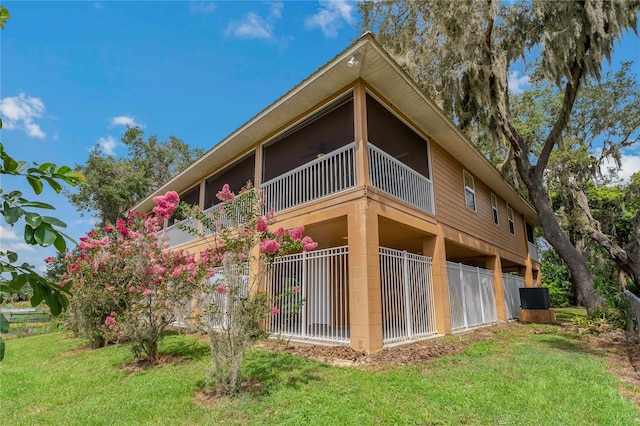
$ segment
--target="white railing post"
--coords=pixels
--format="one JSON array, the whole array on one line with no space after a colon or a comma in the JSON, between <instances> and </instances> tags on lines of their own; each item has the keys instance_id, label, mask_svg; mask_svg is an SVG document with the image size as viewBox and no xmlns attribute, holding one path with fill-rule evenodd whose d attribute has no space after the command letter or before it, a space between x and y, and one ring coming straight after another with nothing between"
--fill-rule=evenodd
<instances>
[{"instance_id":1,"label":"white railing post","mask_svg":"<svg viewBox=\"0 0 640 426\"><path fill-rule=\"evenodd\" d=\"M468 327L468 322L466 302L466 295L464 281L464 275L462 267L462 264L459 263L458 266L459 270L460 284L462 300L462 305L464 324L464 328L467 329Z\"/></svg>"},{"instance_id":2,"label":"white railing post","mask_svg":"<svg viewBox=\"0 0 640 426\"><path fill-rule=\"evenodd\" d=\"M411 304L410 291L408 263L408 258L407 251L404 251L402 259L403 261L403 281L405 296L405 315L407 334L409 338L413 338L413 332L411 312Z\"/></svg>"},{"instance_id":3,"label":"white railing post","mask_svg":"<svg viewBox=\"0 0 640 426\"><path fill-rule=\"evenodd\" d=\"M486 323L485 322L484 306L483 299L483 293L482 282L480 274L480 268L476 266L476 272L478 285L480 304L481 316L482 320L482 324Z\"/></svg>"},{"instance_id":4,"label":"white railing post","mask_svg":"<svg viewBox=\"0 0 640 426\"><path fill-rule=\"evenodd\" d=\"M307 252L303 251L302 260L302 274L301 291L303 300L305 300L301 314L301 336L306 338L307 334L307 320L309 311L311 308L306 297L307 291Z\"/></svg>"}]
</instances>

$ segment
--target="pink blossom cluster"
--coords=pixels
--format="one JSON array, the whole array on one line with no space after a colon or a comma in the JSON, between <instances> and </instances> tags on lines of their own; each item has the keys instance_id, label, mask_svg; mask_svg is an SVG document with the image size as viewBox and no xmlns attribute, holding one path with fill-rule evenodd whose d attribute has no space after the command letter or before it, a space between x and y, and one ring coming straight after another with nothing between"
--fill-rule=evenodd
<instances>
[{"instance_id":1,"label":"pink blossom cluster","mask_svg":"<svg viewBox=\"0 0 640 426\"><path fill-rule=\"evenodd\" d=\"M268 238L262 241L261 240L259 247L261 252L271 255L277 254L276 253L280 247L280 243L277 240Z\"/></svg>"},{"instance_id":2,"label":"pink blossom cluster","mask_svg":"<svg viewBox=\"0 0 640 426\"><path fill-rule=\"evenodd\" d=\"M178 194L174 191L169 191L163 196L157 196L152 199L156 204L153 210L157 217L161 219L169 219L172 215L174 211L177 207L179 203L179 198Z\"/></svg>"},{"instance_id":3,"label":"pink blossom cluster","mask_svg":"<svg viewBox=\"0 0 640 426\"><path fill-rule=\"evenodd\" d=\"M233 202L235 199L235 195L231 190L230 192L230 188L228 184L224 184L222 190L218 192L217 193L216 195L219 200L223 202Z\"/></svg>"}]
</instances>

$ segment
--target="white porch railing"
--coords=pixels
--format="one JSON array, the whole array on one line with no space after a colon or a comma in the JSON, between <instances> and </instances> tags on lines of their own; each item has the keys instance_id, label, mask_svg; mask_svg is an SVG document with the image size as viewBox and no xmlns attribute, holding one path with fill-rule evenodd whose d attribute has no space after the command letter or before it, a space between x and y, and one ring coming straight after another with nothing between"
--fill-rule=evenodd
<instances>
[{"instance_id":1,"label":"white porch railing","mask_svg":"<svg viewBox=\"0 0 640 426\"><path fill-rule=\"evenodd\" d=\"M198 221L194 219L185 219L179 223L175 223L167 228L163 231L162 230L157 233L158 238L161 242L164 236L166 236L166 243L168 243L169 247L174 247L178 245L183 244L195 240L197 236L184 230L179 227L180 224L197 229L198 227Z\"/></svg>"},{"instance_id":2,"label":"white porch railing","mask_svg":"<svg viewBox=\"0 0 640 426\"><path fill-rule=\"evenodd\" d=\"M515 319L519 317L520 299L519 292L519 288L524 288L525 286L524 278L513 274L506 274L502 274L504 291L507 316L508 319Z\"/></svg>"},{"instance_id":3,"label":"white porch railing","mask_svg":"<svg viewBox=\"0 0 640 426\"><path fill-rule=\"evenodd\" d=\"M532 243L528 242L529 255L530 255L531 260L538 262L540 261L538 252L537 245Z\"/></svg>"},{"instance_id":4,"label":"white porch railing","mask_svg":"<svg viewBox=\"0 0 640 426\"><path fill-rule=\"evenodd\" d=\"M224 330L228 329L235 319L235 313L240 303L242 303L249 293L249 266L247 263L233 267L237 274L234 274L239 281L235 283L229 283L225 274L221 272L215 275L210 279L210 283L214 289L218 284L225 284L228 289L226 292L219 293L214 290L209 295L209 306L205 308L208 313L207 318L208 326L215 329Z\"/></svg>"},{"instance_id":5,"label":"white porch railing","mask_svg":"<svg viewBox=\"0 0 640 426\"><path fill-rule=\"evenodd\" d=\"M387 344L400 341L424 337L437 334L432 277L432 258L397 250L381 247L380 252L382 311L383 343Z\"/></svg>"},{"instance_id":6,"label":"white porch railing","mask_svg":"<svg viewBox=\"0 0 640 426\"><path fill-rule=\"evenodd\" d=\"M236 201L232 205L235 210L231 211L226 211L223 207L223 203L220 203L209 208L203 211L203 213L211 217L217 216L218 223L217 226L222 229L229 229L243 222L249 218L250 210L254 205L254 200L255 194L252 190L236 195ZM213 233L213 230L203 225L202 233L205 235L209 235Z\"/></svg>"},{"instance_id":7,"label":"white porch railing","mask_svg":"<svg viewBox=\"0 0 640 426\"><path fill-rule=\"evenodd\" d=\"M266 322L266 328L273 336L345 344L349 344L348 287L348 246L339 247L278 257L272 265L266 280L267 291L279 312L271 316Z\"/></svg>"},{"instance_id":8,"label":"white porch railing","mask_svg":"<svg viewBox=\"0 0 640 426\"><path fill-rule=\"evenodd\" d=\"M497 321L497 314L493 284L493 271L451 262L447 262L448 283L452 331L458 331Z\"/></svg>"},{"instance_id":9,"label":"white porch railing","mask_svg":"<svg viewBox=\"0 0 640 426\"><path fill-rule=\"evenodd\" d=\"M400 161L394 158L380 149L369 143L369 162L370 178L372 186L388 194L429 213L434 214L433 184L431 180L407 166Z\"/></svg>"},{"instance_id":10,"label":"white porch railing","mask_svg":"<svg viewBox=\"0 0 640 426\"><path fill-rule=\"evenodd\" d=\"M353 142L314 160L266 182L261 185L266 211L274 210L276 212L280 211L334 194L356 185L355 164L355 144Z\"/></svg>"}]
</instances>

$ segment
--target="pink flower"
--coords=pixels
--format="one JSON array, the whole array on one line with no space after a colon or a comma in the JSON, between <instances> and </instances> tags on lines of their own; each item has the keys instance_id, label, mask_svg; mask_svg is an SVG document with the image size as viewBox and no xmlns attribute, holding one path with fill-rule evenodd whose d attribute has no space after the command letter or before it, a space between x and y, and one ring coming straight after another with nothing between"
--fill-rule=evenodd
<instances>
[{"instance_id":1,"label":"pink flower","mask_svg":"<svg viewBox=\"0 0 640 426\"><path fill-rule=\"evenodd\" d=\"M54 261L56 259L52 256L51 256L49 257L48 257L44 259L45 263L49 264L50 263Z\"/></svg>"},{"instance_id":2,"label":"pink flower","mask_svg":"<svg viewBox=\"0 0 640 426\"><path fill-rule=\"evenodd\" d=\"M111 292L113 292L115 289L115 287L113 286L107 286L106 289Z\"/></svg>"},{"instance_id":3,"label":"pink flower","mask_svg":"<svg viewBox=\"0 0 640 426\"><path fill-rule=\"evenodd\" d=\"M147 289L144 290L143 295L149 297L147 296L151 296L153 292L152 291L152 290L147 288Z\"/></svg>"},{"instance_id":4,"label":"pink flower","mask_svg":"<svg viewBox=\"0 0 640 426\"><path fill-rule=\"evenodd\" d=\"M271 313L275 315L275 314L279 314L280 312L279 308L275 306L274 305L271 309Z\"/></svg>"},{"instance_id":5,"label":"pink flower","mask_svg":"<svg viewBox=\"0 0 640 426\"><path fill-rule=\"evenodd\" d=\"M302 235L304 231L304 226L298 226L288 231L290 238L294 241L299 241L302 239Z\"/></svg>"},{"instance_id":6,"label":"pink flower","mask_svg":"<svg viewBox=\"0 0 640 426\"><path fill-rule=\"evenodd\" d=\"M126 237L128 235L128 231L126 222L122 219L118 219L116 226L117 231L118 231L121 235Z\"/></svg>"},{"instance_id":7,"label":"pink flower","mask_svg":"<svg viewBox=\"0 0 640 426\"><path fill-rule=\"evenodd\" d=\"M297 285L299 286L295 286L294 285L293 290L295 293L299 293L301 290L301 286Z\"/></svg>"},{"instance_id":8,"label":"pink flower","mask_svg":"<svg viewBox=\"0 0 640 426\"><path fill-rule=\"evenodd\" d=\"M107 316L105 320L105 325L110 328L113 328L114 324L115 326L116 319L111 316Z\"/></svg>"},{"instance_id":9,"label":"pink flower","mask_svg":"<svg viewBox=\"0 0 640 426\"><path fill-rule=\"evenodd\" d=\"M107 226L104 228L104 232L107 233L111 233L113 231L113 227L109 226Z\"/></svg>"},{"instance_id":10,"label":"pink flower","mask_svg":"<svg viewBox=\"0 0 640 426\"><path fill-rule=\"evenodd\" d=\"M231 202L235 200L235 196L233 192L231 192L228 184L224 184L221 192L220 190L216 195L219 200L223 202Z\"/></svg>"},{"instance_id":11,"label":"pink flower","mask_svg":"<svg viewBox=\"0 0 640 426\"><path fill-rule=\"evenodd\" d=\"M275 231L275 235L279 237L283 237L285 235L285 231L284 228L280 227Z\"/></svg>"},{"instance_id":12,"label":"pink flower","mask_svg":"<svg viewBox=\"0 0 640 426\"><path fill-rule=\"evenodd\" d=\"M280 247L280 244L275 240L270 239L266 239L260 243L260 251L264 253L272 255L276 253Z\"/></svg>"},{"instance_id":13,"label":"pink flower","mask_svg":"<svg viewBox=\"0 0 640 426\"><path fill-rule=\"evenodd\" d=\"M70 273L74 273L78 271L80 269L80 265L76 264L78 263L72 263L74 264L70 264L68 269Z\"/></svg>"},{"instance_id":14,"label":"pink flower","mask_svg":"<svg viewBox=\"0 0 640 426\"><path fill-rule=\"evenodd\" d=\"M261 216L258 220L256 228L258 232L266 232L268 228L268 224L266 220L262 217Z\"/></svg>"},{"instance_id":15,"label":"pink flower","mask_svg":"<svg viewBox=\"0 0 640 426\"><path fill-rule=\"evenodd\" d=\"M174 191L169 191L163 196L157 196L152 199L156 203L156 207L152 208L154 212L159 219L166 219L170 218L174 211L177 207L179 202L179 198L178 194Z\"/></svg>"},{"instance_id":16,"label":"pink flower","mask_svg":"<svg viewBox=\"0 0 640 426\"><path fill-rule=\"evenodd\" d=\"M222 294L227 290L223 282L216 287L215 293L216 292L218 294Z\"/></svg>"},{"instance_id":17,"label":"pink flower","mask_svg":"<svg viewBox=\"0 0 640 426\"><path fill-rule=\"evenodd\" d=\"M315 249L318 245L318 243L313 241L310 236L305 236L301 241L303 247L303 251L310 251Z\"/></svg>"}]
</instances>

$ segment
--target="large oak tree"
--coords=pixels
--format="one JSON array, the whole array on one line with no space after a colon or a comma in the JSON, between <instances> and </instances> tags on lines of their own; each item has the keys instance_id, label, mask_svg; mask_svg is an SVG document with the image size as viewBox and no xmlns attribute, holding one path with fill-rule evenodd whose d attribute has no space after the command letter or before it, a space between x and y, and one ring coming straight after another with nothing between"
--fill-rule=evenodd
<instances>
[{"instance_id":1,"label":"large oak tree","mask_svg":"<svg viewBox=\"0 0 640 426\"><path fill-rule=\"evenodd\" d=\"M503 141L508 144L507 159L512 160L519 177L538 213L545 237L566 263L572 274L579 297L591 313L599 305L588 263L560 227L547 193L544 177L551 155L566 135L579 90L588 80L601 78L604 60L610 60L616 42L628 29L636 32L640 0L531 1L503 2L495 0L473 1L456 1L430 0L426 1L397 0L381 2L365 2L360 4L363 29L374 31L383 45L390 49L400 63L464 130L481 129L497 146ZM544 123L531 123L544 131L524 135L519 131L510 98L514 93L508 82L517 69L524 69L534 80L562 96L557 110L547 116Z\"/></svg>"}]
</instances>

